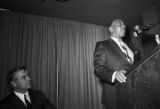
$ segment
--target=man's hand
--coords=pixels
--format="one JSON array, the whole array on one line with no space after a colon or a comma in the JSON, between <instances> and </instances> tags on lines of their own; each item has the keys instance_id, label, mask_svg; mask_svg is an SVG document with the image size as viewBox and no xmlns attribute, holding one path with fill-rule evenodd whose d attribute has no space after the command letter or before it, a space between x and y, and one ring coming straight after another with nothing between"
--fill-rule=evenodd
<instances>
[{"instance_id":1,"label":"man's hand","mask_svg":"<svg viewBox=\"0 0 160 109\"><path fill-rule=\"evenodd\" d=\"M126 71L124 70L119 70L121 71L117 71L115 75L115 79L119 82L121 83L126 82L126 76L125 75Z\"/></svg>"}]
</instances>

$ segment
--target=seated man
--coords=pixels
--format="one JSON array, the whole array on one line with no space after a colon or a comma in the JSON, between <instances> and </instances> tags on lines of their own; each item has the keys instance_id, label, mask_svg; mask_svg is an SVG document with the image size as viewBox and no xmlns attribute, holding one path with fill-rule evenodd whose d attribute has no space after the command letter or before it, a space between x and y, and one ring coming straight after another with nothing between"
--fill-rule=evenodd
<instances>
[{"instance_id":1,"label":"seated man","mask_svg":"<svg viewBox=\"0 0 160 109\"><path fill-rule=\"evenodd\" d=\"M8 81L12 89L12 93L7 97L4 100L0 101L0 109L55 109L55 108L47 98L42 91L35 90L31 90L31 78L29 76L27 71L25 67L16 67L9 71L9 72L7 76Z\"/></svg>"}]
</instances>

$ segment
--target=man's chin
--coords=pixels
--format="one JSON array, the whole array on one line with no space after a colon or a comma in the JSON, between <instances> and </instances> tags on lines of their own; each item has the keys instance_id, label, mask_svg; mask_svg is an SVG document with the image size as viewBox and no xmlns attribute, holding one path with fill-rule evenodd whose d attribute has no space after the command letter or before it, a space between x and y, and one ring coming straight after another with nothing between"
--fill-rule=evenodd
<instances>
[{"instance_id":1,"label":"man's chin","mask_svg":"<svg viewBox=\"0 0 160 109\"><path fill-rule=\"evenodd\" d=\"M28 84L27 89L31 89L31 85L29 85Z\"/></svg>"},{"instance_id":2,"label":"man's chin","mask_svg":"<svg viewBox=\"0 0 160 109\"><path fill-rule=\"evenodd\" d=\"M125 35L121 35L121 38L125 37L123 36Z\"/></svg>"}]
</instances>

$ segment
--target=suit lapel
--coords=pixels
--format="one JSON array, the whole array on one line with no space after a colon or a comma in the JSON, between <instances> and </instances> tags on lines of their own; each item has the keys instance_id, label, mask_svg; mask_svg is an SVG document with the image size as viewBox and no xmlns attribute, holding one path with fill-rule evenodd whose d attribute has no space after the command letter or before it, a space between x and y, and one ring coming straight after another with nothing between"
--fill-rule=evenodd
<instances>
[{"instance_id":1,"label":"suit lapel","mask_svg":"<svg viewBox=\"0 0 160 109\"><path fill-rule=\"evenodd\" d=\"M31 90L27 91L29 92L30 99L31 101L32 109L36 109L37 108L36 104L36 100L34 99L36 99L33 95L33 92ZM37 99L37 100L38 100L39 99Z\"/></svg>"},{"instance_id":2,"label":"suit lapel","mask_svg":"<svg viewBox=\"0 0 160 109\"><path fill-rule=\"evenodd\" d=\"M128 62L126 56L125 55L117 44L116 42L111 39L110 40L111 44L110 42L111 45L117 52L119 54Z\"/></svg>"},{"instance_id":3,"label":"suit lapel","mask_svg":"<svg viewBox=\"0 0 160 109\"><path fill-rule=\"evenodd\" d=\"M12 92L11 97L15 107L18 107L15 109L26 109L26 107L22 100L13 93Z\"/></svg>"}]
</instances>

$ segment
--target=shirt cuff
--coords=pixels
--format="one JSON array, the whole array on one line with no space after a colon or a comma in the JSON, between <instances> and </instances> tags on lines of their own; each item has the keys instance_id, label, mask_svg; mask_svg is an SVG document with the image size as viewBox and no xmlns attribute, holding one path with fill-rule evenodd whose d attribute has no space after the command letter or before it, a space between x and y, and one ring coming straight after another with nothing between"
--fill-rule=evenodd
<instances>
[{"instance_id":1,"label":"shirt cuff","mask_svg":"<svg viewBox=\"0 0 160 109\"><path fill-rule=\"evenodd\" d=\"M118 71L115 71L112 76L112 84L115 80L115 76L117 72Z\"/></svg>"}]
</instances>

